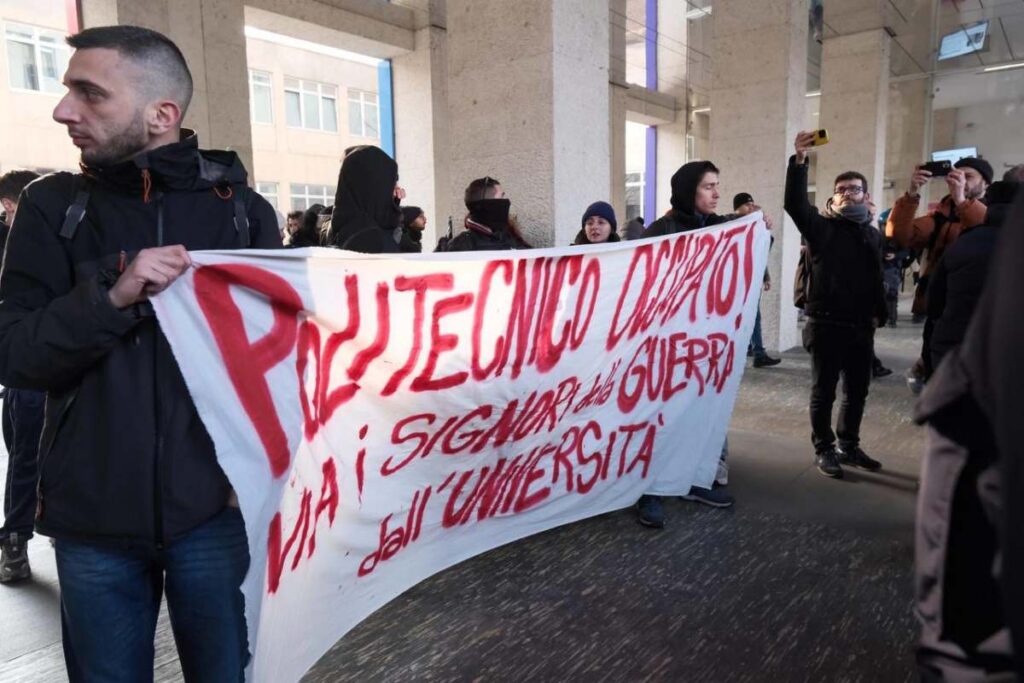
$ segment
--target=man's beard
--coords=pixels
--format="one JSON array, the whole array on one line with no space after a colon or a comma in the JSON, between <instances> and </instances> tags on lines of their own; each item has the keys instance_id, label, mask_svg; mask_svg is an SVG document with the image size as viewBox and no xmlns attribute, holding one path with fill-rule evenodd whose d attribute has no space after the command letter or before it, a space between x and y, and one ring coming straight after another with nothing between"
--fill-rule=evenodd
<instances>
[{"instance_id":1,"label":"man's beard","mask_svg":"<svg viewBox=\"0 0 1024 683\"><path fill-rule=\"evenodd\" d=\"M130 158L143 149L148 141L145 125L141 110L136 114L127 128L111 137L109 141L101 148L82 153L82 161L86 164L92 166L107 166Z\"/></svg>"},{"instance_id":2,"label":"man's beard","mask_svg":"<svg viewBox=\"0 0 1024 683\"><path fill-rule=\"evenodd\" d=\"M984 189L980 183L973 188L968 188L965 192L965 199L978 199L985 195L985 187Z\"/></svg>"}]
</instances>

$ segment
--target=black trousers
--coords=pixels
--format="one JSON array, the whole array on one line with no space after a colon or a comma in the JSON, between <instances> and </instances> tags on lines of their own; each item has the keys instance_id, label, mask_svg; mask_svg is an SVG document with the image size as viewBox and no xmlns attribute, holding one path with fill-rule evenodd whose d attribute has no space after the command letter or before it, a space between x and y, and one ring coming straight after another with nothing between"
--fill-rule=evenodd
<instances>
[{"instance_id":1,"label":"black trousers","mask_svg":"<svg viewBox=\"0 0 1024 683\"><path fill-rule=\"evenodd\" d=\"M804 348L812 355L812 386L810 400L810 414L812 430L812 441L816 453L821 453L834 447L837 433L840 447L853 448L859 446L859 433L872 372L874 328L831 325L812 320L807 323L803 331ZM832 409L840 376L843 380L843 391L836 431L832 430Z\"/></svg>"}]
</instances>

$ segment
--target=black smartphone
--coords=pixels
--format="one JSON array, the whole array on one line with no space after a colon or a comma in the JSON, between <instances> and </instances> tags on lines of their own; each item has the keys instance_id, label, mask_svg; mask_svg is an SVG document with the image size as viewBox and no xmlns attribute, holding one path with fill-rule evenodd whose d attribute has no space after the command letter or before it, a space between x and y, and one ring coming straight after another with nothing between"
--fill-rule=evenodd
<instances>
[{"instance_id":1,"label":"black smartphone","mask_svg":"<svg viewBox=\"0 0 1024 683\"><path fill-rule=\"evenodd\" d=\"M921 166L922 170L925 170L931 173L932 177L943 177L949 174L953 167L951 162L947 160L943 161L939 161L927 162Z\"/></svg>"}]
</instances>

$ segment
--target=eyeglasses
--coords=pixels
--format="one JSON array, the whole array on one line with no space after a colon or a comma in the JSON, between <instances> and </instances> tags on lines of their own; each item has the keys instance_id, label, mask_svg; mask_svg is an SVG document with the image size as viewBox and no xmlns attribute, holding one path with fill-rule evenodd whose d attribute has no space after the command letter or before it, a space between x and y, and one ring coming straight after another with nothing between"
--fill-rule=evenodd
<instances>
[{"instance_id":1,"label":"eyeglasses","mask_svg":"<svg viewBox=\"0 0 1024 683\"><path fill-rule=\"evenodd\" d=\"M864 189L860 186L847 186L845 187L836 187L834 194L836 195L840 195L857 196L864 193Z\"/></svg>"}]
</instances>

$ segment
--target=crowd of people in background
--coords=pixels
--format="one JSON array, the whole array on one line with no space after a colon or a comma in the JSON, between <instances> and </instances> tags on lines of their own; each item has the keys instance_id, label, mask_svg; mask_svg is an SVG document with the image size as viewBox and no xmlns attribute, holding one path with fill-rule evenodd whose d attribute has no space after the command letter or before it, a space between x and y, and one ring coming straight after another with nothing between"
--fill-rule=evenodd
<instances>
[{"instance_id":1,"label":"crowd of people in background","mask_svg":"<svg viewBox=\"0 0 1024 683\"><path fill-rule=\"evenodd\" d=\"M189 265L188 249L329 247L374 254L421 253L427 218L422 208L406 203L396 161L374 145L349 148L342 159L333 206L290 212L280 234L270 204L247 186L245 170L234 152L200 151L196 135L180 126L191 96L191 77L181 52L168 38L147 29L121 26L88 29L67 40L74 50L65 80L70 90L53 113L82 152L82 172L36 176L21 170L0 177L0 201L11 229L0 279L0 383L4 384L3 432L10 456L4 506L0 583L30 576L25 545L36 529L55 539L66 662L74 681L112 676L147 678L152 670L154 630L161 594L165 589L184 672L216 680L237 679L246 659L245 622L238 588L249 562L241 514L147 298L169 286ZM1006 545L998 517L1003 498L991 483L1001 461L999 422L970 384L982 361L959 350L972 334L982 335L969 351L984 356L985 334L977 320L1005 224L1011 222L1024 167L1012 168L999 182L984 159L962 158L944 178L949 193L931 210L921 213L919 192L932 177L925 168L914 168L908 190L891 208L878 213L865 176L854 169L836 176L823 213L808 199L808 163L815 133L799 133L786 169L784 208L804 239L793 298L804 314L803 345L811 359L810 424L814 463L822 475L841 479L845 466L875 472L884 466L861 448L860 431L871 380L888 373L873 351L876 328L897 325L897 306L908 266L920 262L912 311L923 322L921 354L908 379L915 391L934 380L942 388L925 394L918 416L941 434L926 462L921 504L928 512L919 541L919 600L925 626L922 670L948 672L1010 657L998 635L1007 624L990 610L972 622L980 603L942 582L943 569L954 562L968 579L995 591L994 559ZM721 170L709 160L683 164L671 179L671 210L648 225L638 216L621 227L612 205L598 198L584 209L572 245L580 247L676 234L721 224L760 210L749 192L735 195L731 213L718 214ZM466 185L461 229L440 236L434 251L485 252L531 249L500 181L486 174ZM713 486L691 488L685 499L717 507L730 507L726 439ZM650 528L666 525L662 499L645 494L637 503L637 520ZM764 350L759 309L747 351L757 369L780 364ZM942 621L952 604L974 627L960 632ZM840 380L843 391L835 427L831 418ZM928 524L938 524L949 533L929 533ZM767 271L761 289L773 287Z\"/></svg>"}]
</instances>

